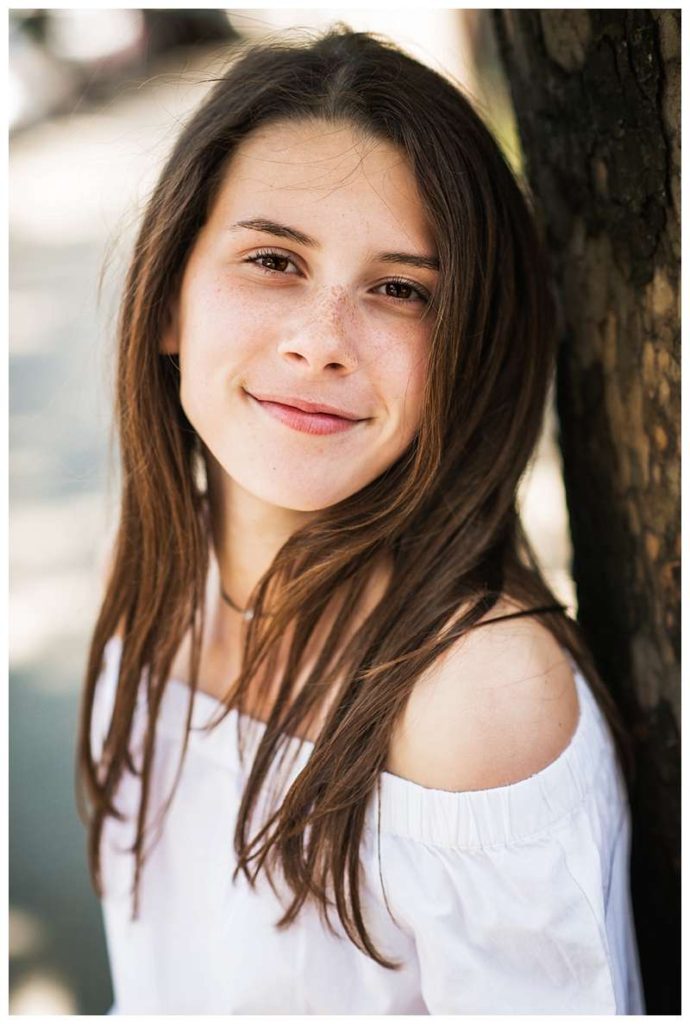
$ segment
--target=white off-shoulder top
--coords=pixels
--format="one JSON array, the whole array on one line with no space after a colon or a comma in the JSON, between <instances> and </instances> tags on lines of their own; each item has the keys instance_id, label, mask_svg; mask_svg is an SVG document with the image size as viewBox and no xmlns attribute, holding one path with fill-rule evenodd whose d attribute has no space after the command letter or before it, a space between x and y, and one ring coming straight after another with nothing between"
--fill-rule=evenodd
<instances>
[{"instance_id":1,"label":"white off-shoulder top","mask_svg":"<svg viewBox=\"0 0 690 1024\"><path fill-rule=\"evenodd\" d=\"M370 801L361 849L363 907L369 932L379 951L403 964L397 972L380 966L349 941L335 912L330 913L335 935L323 924L317 908L307 903L291 926L280 931L274 926L284 908L262 874L254 891L241 873L234 882L233 828L252 753L249 742L244 768L239 759L236 710L207 732L199 729L221 710L218 700L202 692L195 693L189 746L174 799L142 874L139 919L130 921L133 855L126 849L133 839L140 780L125 773L116 801L127 820L107 819L102 846L103 913L115 998L111 1013L288 1014L645 1013L629 892L630 814L609 730L583 675L573 662L580 707L579 721L570 743L552 763L524 781L488 790L461 792L435 791L383 771ZM169 680L161 706L151 792L152 814L169 795L178 767L190 692L186 683ZM122 644L116 636L109 642L97 691L91 741L97 755L108 729ZM314 745L290 738L296 757L286 784L304 767ZM247 717L254 743L264 725ZM145 707L141 699L137 712L141 728Z\"/></svg>"}]
</instances>

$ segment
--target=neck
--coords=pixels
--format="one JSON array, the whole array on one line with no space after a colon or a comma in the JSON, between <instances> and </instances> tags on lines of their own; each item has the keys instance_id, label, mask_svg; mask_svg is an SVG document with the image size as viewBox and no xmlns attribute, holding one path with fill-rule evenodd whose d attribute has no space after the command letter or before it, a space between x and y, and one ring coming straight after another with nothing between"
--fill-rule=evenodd
<instances>
[{"instance_id":1,"label":"neck","mask_svg":"<svg viewBox=\"0 0 690 1024\"><path fill-rule=\"evenodd\" d=\"M209 495L214 547L221 585L224 591L239 608L246 609L255 586L269 568L279 550L294 532L314 517L315 513L294 511L269 504L242 488L225 473L210 454L207 458Z\"/></svg>"}]
</instances>

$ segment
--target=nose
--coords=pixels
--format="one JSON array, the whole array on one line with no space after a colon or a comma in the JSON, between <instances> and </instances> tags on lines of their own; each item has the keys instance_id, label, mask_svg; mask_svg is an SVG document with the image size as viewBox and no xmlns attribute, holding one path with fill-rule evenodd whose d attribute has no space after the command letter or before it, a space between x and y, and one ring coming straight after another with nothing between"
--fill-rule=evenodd
<instances>
[{"instance_id":1,"label":"nose","mask_svg":"<svg viewBox=\"0 0 690 1024\"><path fill-rule=\"evenodd\" d=\"M304 371L320 372L327 370L345 375L352 372L358 364L354 327L354 305L346 287L334 287L320 290L286 325L278 349L283 357L296 366L300 365Z\"/></svg>"}]
</instances>

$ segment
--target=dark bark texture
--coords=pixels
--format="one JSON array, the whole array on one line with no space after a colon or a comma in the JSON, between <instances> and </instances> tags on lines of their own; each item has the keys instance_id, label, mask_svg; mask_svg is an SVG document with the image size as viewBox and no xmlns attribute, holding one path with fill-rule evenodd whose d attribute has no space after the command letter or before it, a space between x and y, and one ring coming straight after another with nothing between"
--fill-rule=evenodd
<instances>
[{"instance_id":1,"label":"dark bark texture","mask_svg":"<svg viewBox=\"0 0 690 1024\"><path fill-rule=\"evenodd\" d=\"M680 10L508 10L493 11L492 20L512 93L525 162L525 173L550 249L561 318L557 394L560 435L574 554L573 564L580 618L601 672L616 697L636 741L636 775L631 794L634 820L632 890L648 1014L680 1013L680 336L678 307L680 267Z\"/></svg>"}]
</instances>

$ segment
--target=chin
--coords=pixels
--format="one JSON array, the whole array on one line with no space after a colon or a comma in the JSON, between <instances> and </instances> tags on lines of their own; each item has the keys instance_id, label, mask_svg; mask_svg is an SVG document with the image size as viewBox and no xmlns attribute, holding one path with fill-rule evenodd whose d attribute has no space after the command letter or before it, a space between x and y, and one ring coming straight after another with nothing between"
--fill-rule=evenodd
<instances>
[{"instance_id":1,"label":"chin","mask_svg":"<svg viewBox=\"0 0 690 1024\"><path fill-rule=\"evenodd\" d=\"M241 443L229 449L206 447L215 467L214 473L219 484L223 475L240 489L267 505L299 513L317 513L345 501L364 488L385 469L370 460L365 467L359 460L342 458L315 459L311 462L303 456L297 457L276 451L270 457L265 450L255 448L249 439L242 453Z\"/></svg>"},{"instance_id":2,"label":"chin","mask_svg":"<svg viewBox=\"0 0 690 1024\"><path fill-rule=\"evenodd\" d=\"M296 512L313 513L325 510L345 500L355 492L349 489L336 488L330 489L320 487L316 490L312 488L298 488L293 485L285 488L268 487L264 489L250 488L257 497L269 504Z\"/></svg>"}]
</instances>

